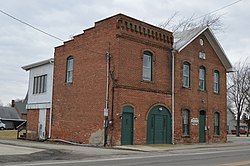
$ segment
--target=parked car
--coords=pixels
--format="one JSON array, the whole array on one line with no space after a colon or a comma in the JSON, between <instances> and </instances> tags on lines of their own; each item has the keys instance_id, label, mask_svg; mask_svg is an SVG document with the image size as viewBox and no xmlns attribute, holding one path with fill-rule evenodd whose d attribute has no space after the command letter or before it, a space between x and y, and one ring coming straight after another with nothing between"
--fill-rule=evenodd
<instances>
[{"instance_id":1,"label":"parked car","mask_svg":"<svg viewBox=\"0 0 250 166\"><path fill-rule=\"evenodd\" d=\"M240 134L246 134L247 132L247 130L241 129L240 128L240 132L239 130ZM232 135L233 134L236 134L236 130L231 130Z\"/></svg>"},{"instance_id":2,"label":"parked car","mask_svg":"<svg viewBox=\"0 0 250 166\"><path fill-rule=\"evenodd\" d=\"M0 130L2 130L6 129L6 125L1 121L0 122Z\"/></svg>"}]
</instances>

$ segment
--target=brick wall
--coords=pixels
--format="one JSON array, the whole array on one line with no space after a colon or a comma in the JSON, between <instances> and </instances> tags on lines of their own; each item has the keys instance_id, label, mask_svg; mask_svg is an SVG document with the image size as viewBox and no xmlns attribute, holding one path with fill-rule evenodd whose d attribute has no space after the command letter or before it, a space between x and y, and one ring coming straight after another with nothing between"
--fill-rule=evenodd
<instances>
[{"instance_id":1,"label":"brick wall","mask_svg":"<svg viewBox=\"0 0 250 166\"><path fill-rule=\"evenodd\" d=\"M111 142L114 145L120 145L121 143L121 133L122 119L121 119L123 107L126 106L132 106L134 110L134 144L146 144L147 124L147 117L149 112L153 107L158 105L163 106L167 108L170 113L171 111L171 96L167 94L158 93L142 91L127 89L119 88L115 90L115 94L116 98L115 97L114 116L114 121L113 123L114 125L110 132Z\"/></svg>"},{"instance_id":2,"label":"brick wall","mask_svg":"<svg viewBox=\"0 0 250 166\"><path fill-rule=\"evenodd\" d=\"M199 111L203 110L206 111L206 125L208 129L206 132L206 138L207 142L225 142L226 140L226 85L226 71L218 57L206 38L205 35L202 34L198 37L184 49L176 55L175 72L175 121L181 123L176 123L175 128L175 133L176 143L199 143L199 125L190 125L190 136L186 137L182 136L182 125L181 127L182 118L181 109L190 109L190 119L195 118L199 118ZM190 84L191 84L190 88L184 88L182 85L182 78L183 62L188 61L191 66L190 76L191 76ZM199 67L203 65L206 69L206 90L204 91L199 90ZM213 74L215 70L218 70L220 74L220 90L219 94L214 93L213 85L214 81ZM214 113L219 111L220 115L220 135L215 137L214 132ZM198 57L200 51L204 51L206 55L206 59L204 60ZM198 43L201 37L204 41L204 45L203 47Z\"/></svg>"},{"instance_id":3,"label":"brick wall","mask_svg":"<svg viewBox=\"0 0 250 166\"><path fill-rule=\"evenodd\" d=\"M94 27L86 30L81 34L74 37L74 39L66 42L61 46L55 48L54 68L53 103L53 117L52 138L64 139L69 141L78 142L86 144L102 144L103 134L103 123L104 119L103 110L105 106L106 80L106 53L108 50L111 54L110 68L111 72L109 95L109 119L113 119L113 126L110 126L108 133L109 137L109 143L113 145L119 145L121 142L121 116L123 106L128 105L133 106L135 115L134 126L134 144L146 144L146 135L147 117L148 113L153 106L160 105L166 107L171 112L171 51L173 39L172 33L129 17L120 14L95 23ZM199 127L191 125L190 129L191 133L189 137L183 137L181 132L182 128L181 110L186 107L191 111L190 118L199 117L199 110L205 110L207 114L207 122L208 130L206 136L208 142L224 142L226 138L226 74L223 66L205 37L201 36L204 40L205 45L203 49L208 57L205 61L198 58L198 54L201 49L199 43L199 37L190 44L186 48L176 55L175 74L175 99L176 103L175 108L175 143L197 143L199 136ZM152 81L142 81L143 51L149 51L153 54L152 75ZM191 65L191 88L187 89L182 87L182 63L187 60ZM198 74L200 65L206 66L207 88L205 92L198 90ZM73 56L74 60L73 79L73 83L65 83L66 71L66 61L68 56ZM221 133L218 137L213 135L213 120L215 111L220 113L220 121ZM213 89L213 72L216 68L220 73L220 94L214 94Z\"/></svg>"},{"instance_id":4,"label":"brick wall","mask_svg":"<svg viewBox=\"0 0 250 166\"><path fill-rule=\"evenodd\" d=\"M38 140L38 132L39 116L39 109L28 109L27 112L27 131L28 131L27 135L27 139L34 140ZM49 121L50 113L50 109L47 109L46 116L46 129L45 127L46 138L48 138L49 130Z\"/></svg>"},{"instance_id":5,"label":"brick wall","mask_svg":"<svg viewBox=\"0 0 250 166\"><path fill-rule=\"evenodd\" d=\"M146 113L151 106L158 103L169 106L169 95L171 88L171 79L170 48L172 40L172 34L169 32L131 18L123 15L119 15L95 23L95 27L85 30L84 33L74 37L74 39L65 43L55 49L53 107L53 119L52 138L58 138L81 143L91 143L94 135L103 129L103 110L105 106L106 78L106 51L110 50L111 56L110 68L112 73L113 81L110 85L110 94L111 94L112 84L115 84L114 108L113 109L114 114L119 114L122 110L122 105L127 103L120 99L130 98L129 92L134 96L128 103L132 103L138 109L137 114L142 113L142 121L140 121L135 137L137 143L145 143L145 120ZM153 68L153 82L142 82L142 57L145 50L152 52L154 57ZM65 83L66 67L66 58L71 55L74 59L74 66L73 83L69 84ZM120 127L120 120L115 119L114 124L115 130L109 133L112 143L119 144L120 138L119 125ZM110 109L112 104L112 94L110 96ZM141 104L146 105L141 107ZM143 100L147 98L146 102Z\"/></svg>"}]
</instances>

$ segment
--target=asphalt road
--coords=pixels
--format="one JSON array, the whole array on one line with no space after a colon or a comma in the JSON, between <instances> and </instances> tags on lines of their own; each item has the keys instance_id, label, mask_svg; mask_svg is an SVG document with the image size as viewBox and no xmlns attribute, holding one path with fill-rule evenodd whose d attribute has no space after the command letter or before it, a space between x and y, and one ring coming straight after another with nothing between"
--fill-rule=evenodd
<instances>
[{"instance_id":1,"label":"asphalt road","mask_svg":"<svg viewBox=\"0 0 250 166\"><path fill-rule=\"evenodd\" d=\"M26 163L10 164L9 162L8 166L101 166L148 166L194 166L221 166L250 165L250 151L249 146L224 147L216 148L189 149L176 151L147 152L143 153L128 154L124 156L110 156L98 159L99 158L94 158L90 159L57 161L53 160L54 161L37 161Z\"/></svg>"}]
</instances>

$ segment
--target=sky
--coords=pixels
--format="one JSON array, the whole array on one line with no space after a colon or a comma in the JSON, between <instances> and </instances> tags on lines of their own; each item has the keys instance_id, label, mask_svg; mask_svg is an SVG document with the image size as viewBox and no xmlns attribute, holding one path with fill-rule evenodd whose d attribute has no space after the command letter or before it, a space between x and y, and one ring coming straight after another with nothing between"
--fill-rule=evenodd
<instances>
[{"instance_id":1,"label":"sky","mask_svg":"<svg viewBox=\"0 0 250 166\"><path fill-rule=\"evenodd\" d=\"M21 23L0 12L0 104L7 105L13 99L24 99L27 92L28 86L28 72L22 69L21 67L32 63L52 58L54 53L54 47L61 45L66 41L72 38L72 36L82 33L84 29L93 27L95 22L116 14L121 13L151 24L157 26L168 19L172 14L177 13L173 23L176 24L181 20L192 16L199 17L211 12L215 15L222 15L221 20L223 24L223 30L214 33L232 64L234 64L240 61L250 63L250 35L249 31L250 25L250 0L190 0L188 1L178 0L87 0L10 0L0 0L0 10L5 12L16 18L63 40L59 40L44 34L26 25ZM235 3L229 6L227 5Z\"/></svg>"}]
</instances>

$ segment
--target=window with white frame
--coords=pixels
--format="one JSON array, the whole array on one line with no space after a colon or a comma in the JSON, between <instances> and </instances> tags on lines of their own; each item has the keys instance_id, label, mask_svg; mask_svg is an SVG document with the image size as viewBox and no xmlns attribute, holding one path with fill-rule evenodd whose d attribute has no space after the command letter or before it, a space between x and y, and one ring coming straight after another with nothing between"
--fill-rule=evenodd
<instances>
[{"instance_id":1,"label":"window with white frame","mask_svg":"<svg viewBox=\"0 0 250 166\"><path fill-rule=\"evenodd\" d=\"M215 93L219 93L219 79L220 81L219 75L219 71L215 70L217 71L214 71L214 91Z\"/></svg>"},{"instance_id":2,"label":"window with white frame","mask_svg":"<svg viewBox=\"0 0 250 166\"><path fill-rule=\"evenodd\" d=\"M43 75L34 77L33 84L33 94L37 94L44 93L47 91L47 74Z\"/></svg>"},{"instance_id":3,"label":"window with white frame","mask_svg":"<svg viewBox=\"0 0 250 166\"><path fill-rule=\"evenodd\" d=\"M206 87L206 72L205 67L201 66L199 70L199 89L204 91L206 89L205 85Z\"/></svg>"},{"instance_id":4,"label":"window with white frame","mask_svg":"<svg viewBox=\"0 0 250 166\"><path fill-rule=\"evenodd\" d=\"M217 112L215 112L214 115L214 134L216 135L220 135L220 114Z\"/></svg>"},{"instance_id":5,"label":"window with white frame","mask_svg":"<svg viewBox=\"0 0 250 166\"><path fill-rule=\"evenodd\" d=\"M182 135L189 135L190 131L190 119L189 121L190 117L190 111L186 109L184 110L182 110Z\"/></svg>"},{"instance_id":6,"label":"window with white frame","mask_svg":"<svg viewBox=\"0 0 250 166\"><path fill-rule=\"evenodd\" d=\"M190 86L190 64L188 62L184 62L183 65L183 87L189 88Z\"/></svg>"},{"instance_id":7,"label":"window with white frame","mask_svg":"<svg viewBox=\"0 0 250 166\"><path fill-rule=\"evenodd\" d=\"M73 79L73 57L71 56L67 58L66 73L66 83L72 83Z\"/></svg>"},{"instance_id":8,"label":"window with white frame","mask_svg":"<svg viewBox=\"0 0 250 166\"><path fill-rule=\"evenodd\" d=\"M143 80L150 81L152 81L152 53L151 53L147 51L145 51L143 55Z\"/></svg>"}]
</instances>

